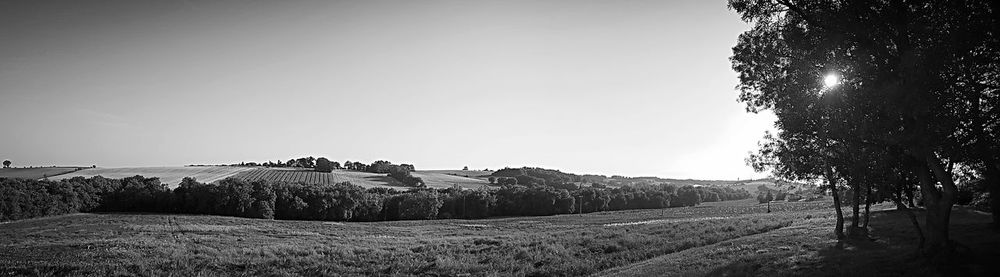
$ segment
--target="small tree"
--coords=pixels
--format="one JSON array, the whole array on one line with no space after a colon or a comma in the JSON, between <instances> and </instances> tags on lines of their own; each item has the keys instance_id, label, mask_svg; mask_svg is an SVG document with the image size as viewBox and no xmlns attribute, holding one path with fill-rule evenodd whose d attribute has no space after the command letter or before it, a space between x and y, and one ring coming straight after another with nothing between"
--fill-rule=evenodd
<instances>
[{"instance_id":1,"label":"small tree","mask_svg":"<svg viewBox=\"0 0 1000 277\"><path fill-rule=\"evenodd\" d=\"M464 166L462 170L465 171L469 170L468 166Z\"/></svg>"},{"instance_id":2,"label":"small tree","mask_svg":"<svg viewBox=\"0 0 1000 277\"><path fill-rule=\"evenodd\" d=\"M489 183L491 184L495 184L497 180L497 178L492 176L488 178Z\"/></svg>"},{"instance_id":3,"label":"small tree","mask_svg":"<svg viewBox=\"0 0 1000 277\"><path fill-rule=\"evenodd\" d=\"M10 168L10 165L13 163L9 160L4 160L3 163L3 167L6 168Z\"/></svg>"}]
</instances>

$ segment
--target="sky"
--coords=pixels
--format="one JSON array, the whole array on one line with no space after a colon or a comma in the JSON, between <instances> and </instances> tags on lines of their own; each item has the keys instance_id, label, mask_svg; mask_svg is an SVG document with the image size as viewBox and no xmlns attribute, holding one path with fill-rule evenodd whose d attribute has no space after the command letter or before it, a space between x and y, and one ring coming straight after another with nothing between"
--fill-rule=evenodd
<instances>
[{"instance_id":1,"label":"sky","mask_svg":"<svg viewBox=\"0 0 1000 277\"><path fill-rule=\"evenodd\" d=\"M746 113L744 104L737 102L737 77L728 60L738 35L750 27L721 1L592 0L460 1L260 1L48 0L0 1L0 157L19 166L75 165L107 167L168 166L266 161L307 156L366 162L381 160L413 164L419 169L474 169L531 166L557 169L570 173L705 179L742 179L766 176L745 165L744 159L773 124L774 115Z\"/></svg>"}]
</instances>

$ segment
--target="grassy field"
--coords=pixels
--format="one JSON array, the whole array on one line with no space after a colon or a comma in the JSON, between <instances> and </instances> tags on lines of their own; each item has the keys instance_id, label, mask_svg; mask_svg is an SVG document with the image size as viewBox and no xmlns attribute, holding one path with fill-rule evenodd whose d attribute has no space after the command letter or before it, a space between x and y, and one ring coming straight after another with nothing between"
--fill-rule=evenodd
<instances>
[{"instance_id":1,"label":"grassy field","mask_svg":"<svg viewBox=\"0 0 1000 277\"><path fill-rule=\"evenodd\" d=\"M0 225L0 274L46 274L103 275L129 274L152 275L171 270L175 276L227 274L232 275L462 275L584 275L673 253L741 237L768 232L796 223L826 204L806 203L769 214L745 200L740 206L732 204L657 210L641 210L541 217L527 217L474 220L445 220L354 223L261 220L212 216L135 214L79 214L13 222ZM732 208L747 205L755 207Z\"/></svg>"},{"instance_id":2,"label":"grassy field","mask_svg":"<svg viewBox=\"0 0 1000 277\"><path fill-rule=\"evenodd\" d=\"M139 175L146 177L159 177L162 184L167 184L171 187L175 187L184 177L194 177L198 182L209 183L252 169L247 167L230 167L210 166L198 167L148 167L126 168L88 168L83 170L61 175L50 179L56 180L77 177L77 176L86 177L102 176L108 178L121 178Z\"/></svg>"},{"instance_id":3,"label":"grassy field","mask_svg":"<svg viewBox=\"0 0 1000 277\"><path fill-rule=\"evenodd\" d=\"M473 178L483 179L484 180L488 178L494 171L472 170L422 170L418 172L427 173L434 173L448 175L464 177Z\"/></svg>"},{"instance_id":4,"label":"grassy field","mask_svg":"<svg viewBox=\"0 0 1000 277\"><path fill-rule=\"evenodd\" d=\"M37 179L51 177L76 171L82 169L82 167L37 167L35 168L0 168L0 177L14 178Z\"/></svg>"},{"instance_id":5,"label":"grassy field","mask_svg":"<svg viewBox=\"0 0 1000 277\"><path fill-rule=\"evenodd\" d=\"M453 185L457 185L464 188L476 189L484 186L488 186L489 182L483 179L464 177L456 175L452 175L446 172L432 171L417 171L412 173L413 176L422 178L428 187L437 188L447 188Z\"/></svg>"},{"instance_id":6,"label":"grassy field","mask_svg":"<svg viewBox=\"0 0 1000 277\"><path fill-rule=\"evenodd\" d=\"M771 232L742 237L714 245L668 254L637 263L625 265L600 272L597 276L870 276L1000 276L1000 265L995 263L1000 257L1000 235L990 229L990 215L957 206L952 215L951 238L959 244L956 256L945 268L929 269L926 261L916 254L917 236L911 224L903 212L887 209L875 212L871 220L872 240L838 242L832 234L834 221L830 220L830 212L826 211L809 220L798 221L787 227ZM924 214L917 210L916 215L922 221Z\"/></svg>"},{"instance_id":7,"label":"grassy field","mask_svg":"<svg viewBox=\"0 0 1000 277\"><path fill-rule=\"evenodd\" d=\"M838 243L832 236L832 213L829 202L803 202L772 204L772 213L765 213L765 207L749 201L730 201L685 208L607 212L589 214L471 220L441 220L358 223L262 220L213 216L146 214L77 214L4 223L0 227L0 275L162 275L168 273L173 276L258 275L283 276L386 275L479 276L483 275L546 276L562 275L635 276L896 276L939 276L914 256L914 233L903 215L891 210L877 211L872 220L873 241ZM960 259L949 272L964 276L996 276L1000 237L988 229L989 216L959 208L953 214L953 238L961 244Z\"/></svg>"},{"instance_id":8,"label":"grassy field","mask_svg":"<svg viewBox=\"0 0 1000 277\"><path fill-rule=\"evenodd\" d=\"M331 184L343 182L347 182L367 188L373 187L402 188L408 188L398 181L384 174L380 174L345 170L335 170L329 173L312 171L308 169L278 168L257 168L234 175L234 177L249 180L265 180L295 182L301 182L309 184ZM434 171L413 171L413 176L422 178L429 188L447 188L457 185L466 188L478 188L488 184L487 181L438 173Z\"/></svg>"}]
</instances>

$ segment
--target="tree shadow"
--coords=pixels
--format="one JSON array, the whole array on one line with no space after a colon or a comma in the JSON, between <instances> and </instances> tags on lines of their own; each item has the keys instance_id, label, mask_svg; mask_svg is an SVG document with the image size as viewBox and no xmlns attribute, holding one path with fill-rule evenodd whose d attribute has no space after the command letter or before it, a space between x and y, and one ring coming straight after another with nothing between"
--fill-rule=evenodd
<instances>
[{"instance_id":1,"label":"tree shadow","mask_svg":"<svg viewBox=\"0 0 1000 277\"><path fill-rule=\"evenodd\" d=\"M407 188L412 188L412 187L404 185L404 184L397 180L391 177L387 176L366 176L362 178L367 181L378 182L382 182L389 186Z\"/></svg>"},{"instance_id":2,"label":"tree shadow","mask_svg":"<svg viewBox=\"0 0 1000 277\"><path fill-rule=\"evenodd\" d=\"M907 216L901 211L882 211L872 214L869 237L846 239L828 243L814 250L768 255L751 255L713 269L705 276L1000 276L1000 244L1000 237L993 233L987 219L983 215L966 212L958 208L952 214L951 234L956 246L949 259L942 261L929 259L918 250L919 238ZM921 212L917 217L923 219Z\"/></svg>"}]
</instances>

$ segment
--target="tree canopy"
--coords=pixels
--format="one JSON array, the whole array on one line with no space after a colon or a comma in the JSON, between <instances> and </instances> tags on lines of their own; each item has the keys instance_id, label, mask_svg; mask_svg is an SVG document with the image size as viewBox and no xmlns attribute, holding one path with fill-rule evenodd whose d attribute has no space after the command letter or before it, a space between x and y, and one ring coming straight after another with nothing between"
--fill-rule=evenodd
<instances>
[{"instance_id":1,"label":"tree canopy","mask_svg":"<svg viewBox=\"0 0 1000 277\"><path fill-rule=\"evenodd\" d=\"M739 98L751 113L770 109L777 117L776 126L781 132L765 138L760 151L747 160L758 169L770 169L775 175L795 179L826 179L836 201L838 181L843 181L858 200L863 186L871 196L874 184L890 184L887 179L905 180L894 184L919 185L927 212L928 243L924 253L938 253L948 248L948 219L957 189L952 168L957 163L983 170L994 192L999 185L998 141L1000 94L1000 56L995 1L948 1L931 5L923 2L897 0L865 1L729 0L729 7L754 26L741 35L733 49L732 66L739 74ZM853 225L857 226L857 204ZM832 76L838 82L824 82ZM896 189L885 185L882 190Z\"/></svg>"}]
</instances>

